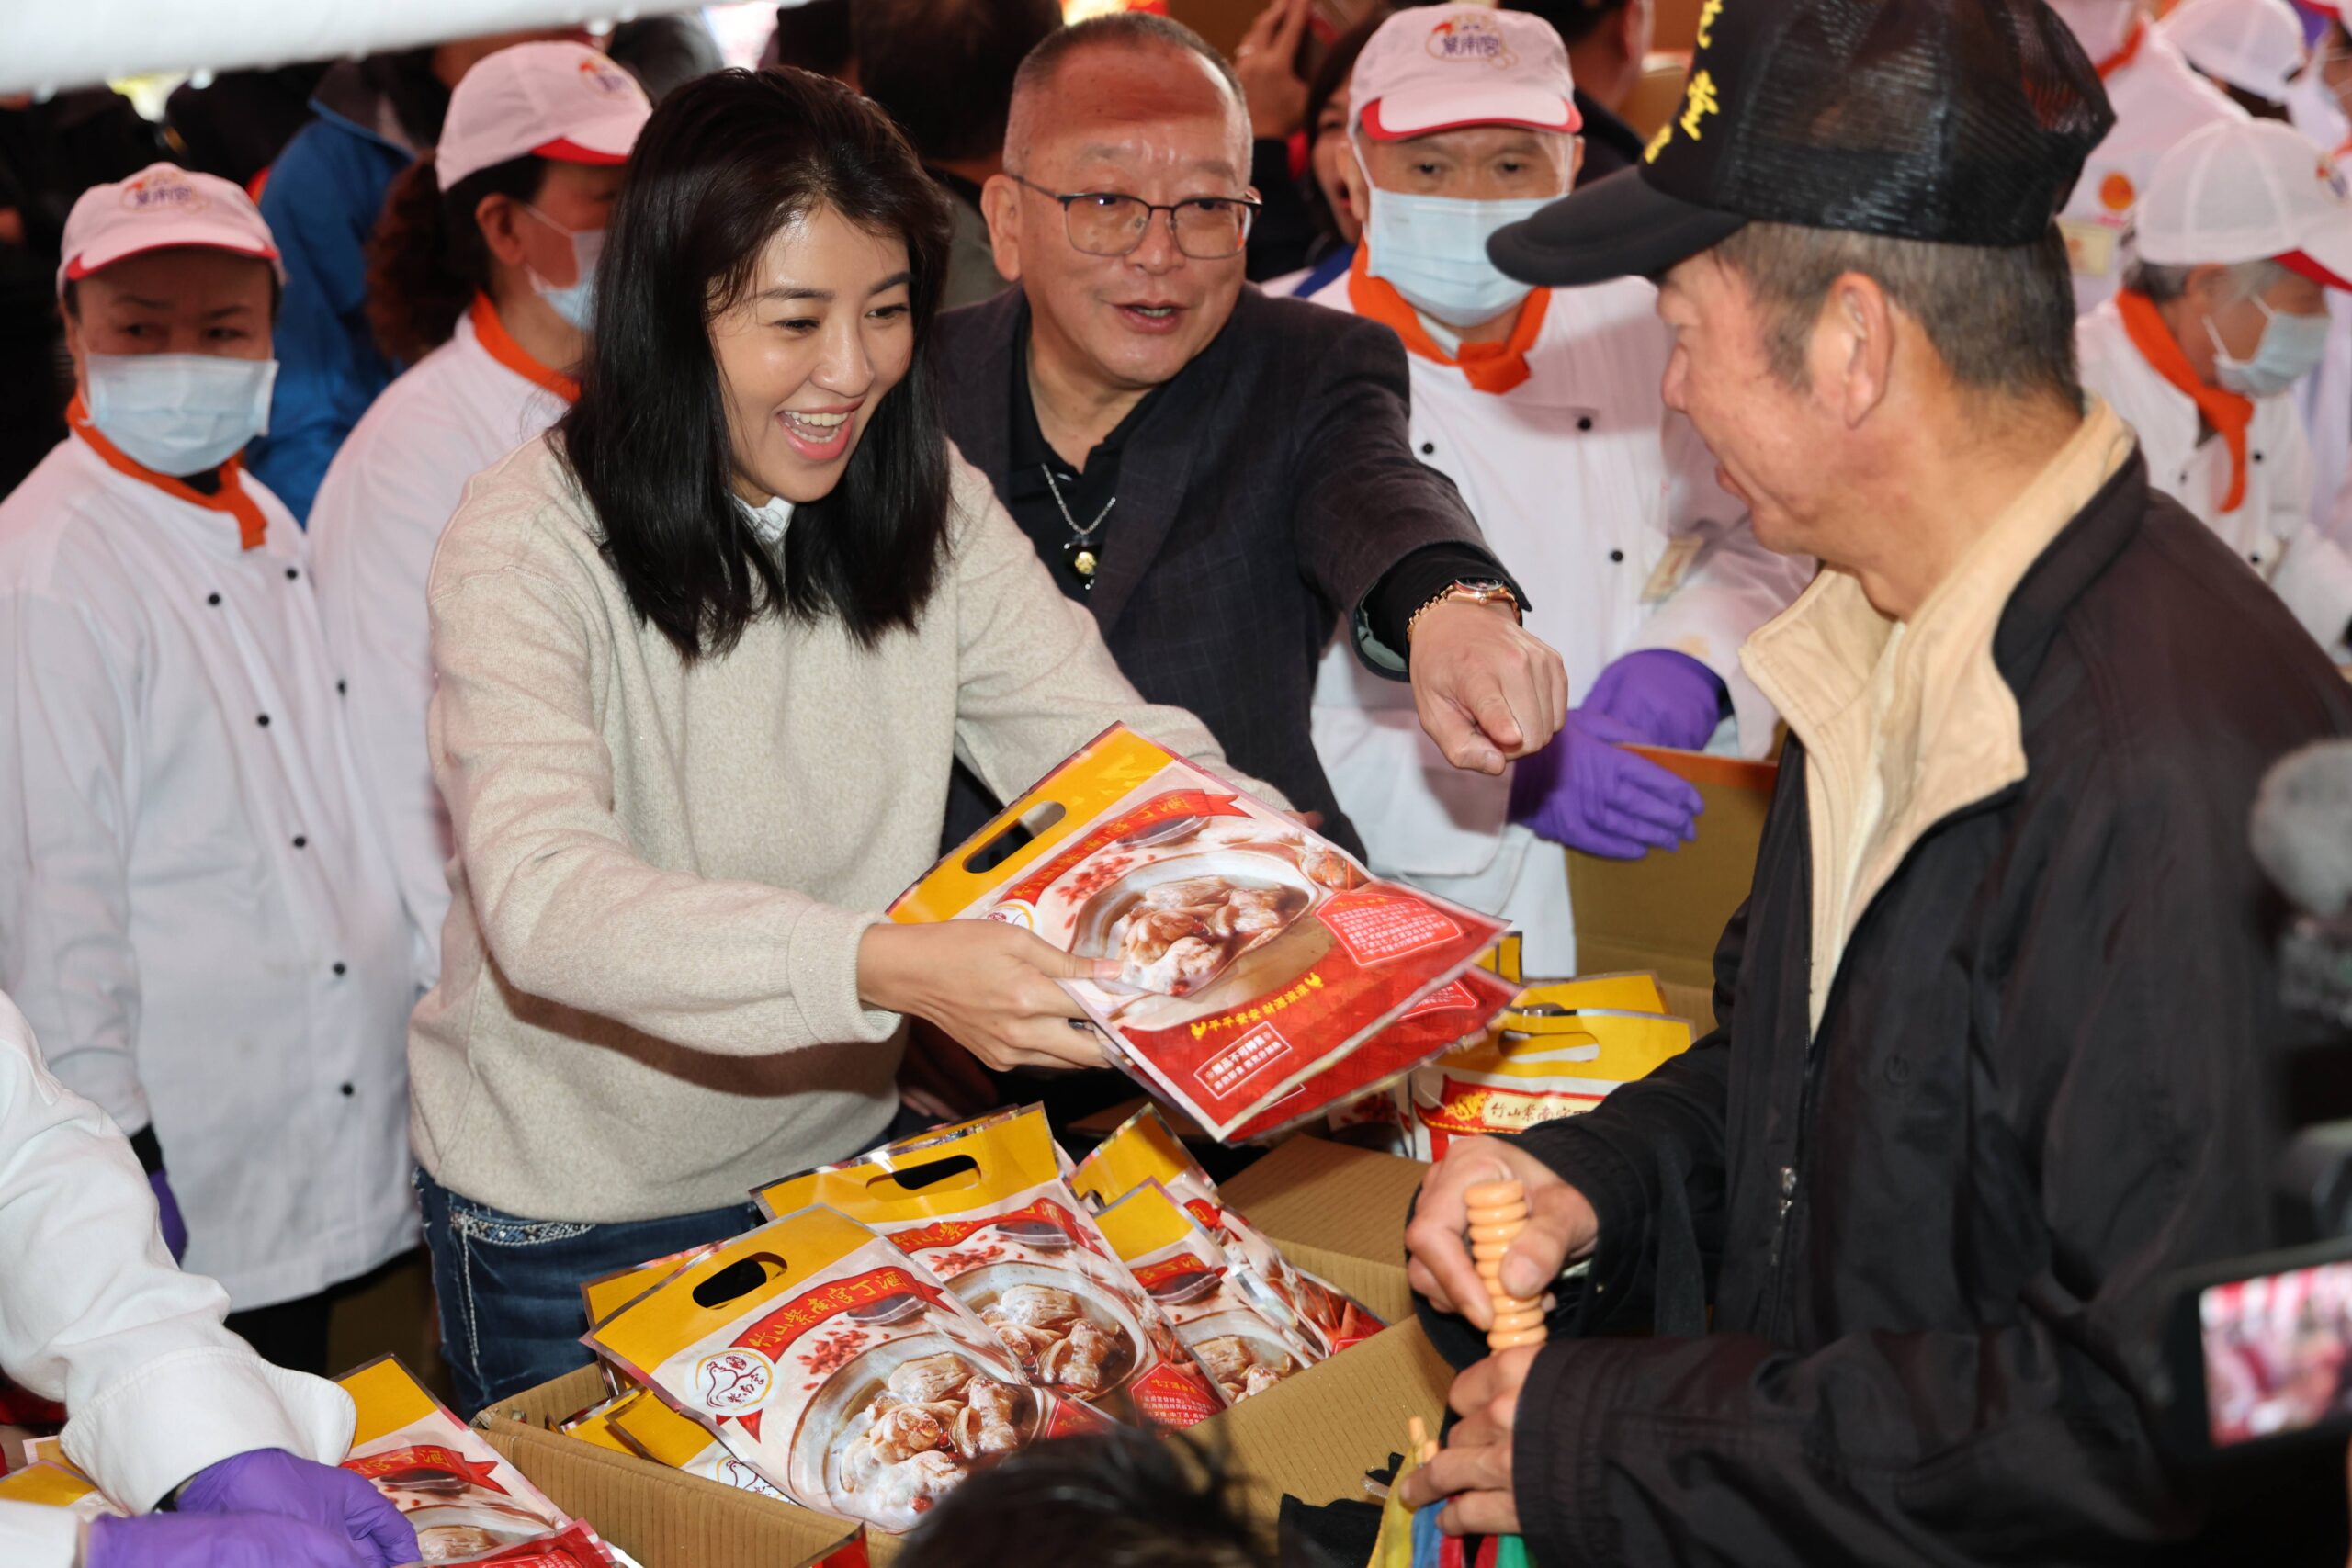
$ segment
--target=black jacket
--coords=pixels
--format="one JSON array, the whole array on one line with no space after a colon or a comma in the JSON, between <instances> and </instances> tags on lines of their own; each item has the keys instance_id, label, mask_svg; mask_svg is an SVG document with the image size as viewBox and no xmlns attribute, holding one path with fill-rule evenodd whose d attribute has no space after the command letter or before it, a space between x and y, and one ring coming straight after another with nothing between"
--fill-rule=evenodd
<instances>
[{"instance_id":1,"label":"black jacket","mask_svg":"<svg viewBox=\"0 0 2352 1568\"><path fill-rule=\"evenodd\" d=\"M1361 856L1363 845L1340 808L1309 737L1315 669L1338 624L1402 558L1426 546L1451 542L1484 548L1481 535L1452 482L1415 458L1408 443L1408 371L1396 334L1345 313L1245 288L1225 329L1160 393L1122 449L1115 541L1086 601L1123 671L1148 701L1187 707L1205 722L1235 767L1282 790L1295 808L1323 812L1325 833ZM1013 288L995 299L941 316L932 340L950 434L962 453L1005 494L1012 353L1025 328L1026 299ZM949 842L978 828L994 810L976 782L960 770L949 805Z\"/></svg>"},{"instance_id":2,"label":"black jacket","mask_svg":"<svg viewBox=\"0 0 2352 1568\"><path fill-rule=\"evenodd\" d=\"M2287 1033L2268 927L2276 906L2245 845L2249 808L2265 768L2300 743L2352 731L2352 694L2266 587L2177 503L2151 492L2136 453L2033 564L2001 614L1994 660L2021 710L2027 776L1928 829L1860 918L1809 1045L1810 852L1804 749L1789 746L1748 900L1715 957L1718 1029L1684 1055L1583 1117L1531 1131L1523 1143L1593 1201L1602 1238L1589 1281L1562 1326L1594 1337L1655 1318L1657 1338L1555 1340L1537 1360L1517 1412L1514 1483L1522 1525L1544 1564L2042 1564L2147 1562L2151 1544L2197 1529L2196 1509L2156 1461L2138 1389L2161 1282L2173 1269L2260 1249L2269 1230L2270 1062ZM2327 1520L2341 1529L2341 1461Z\"/></svg>"}]
</instances>

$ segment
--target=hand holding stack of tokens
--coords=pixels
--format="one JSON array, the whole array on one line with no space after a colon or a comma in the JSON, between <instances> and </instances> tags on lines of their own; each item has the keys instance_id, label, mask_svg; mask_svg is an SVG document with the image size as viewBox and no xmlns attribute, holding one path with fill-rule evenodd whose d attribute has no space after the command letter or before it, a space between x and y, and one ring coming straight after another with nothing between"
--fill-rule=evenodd
<instances>
[{"instance_id":1,"label":"hand holding stack of tokens","mask_svg":"<svg viewBox=\"0 0 2352 1568\"><path fill-rule=\"evenodd\" d=\"M1503 1259L1513 1241L1525 1227L1530 1212L1521 1182L1507 1179L1472 1186L1465 1194L1471 1249L1475 1266L1487 1291L1494 1314L1487 1337L1490 1349L1497 1351L1544 1343L1547 1337L1540 1292L1534 1298L1514 1298L1506 1293L1500 1277Z\"/></svg>"}]
</instances>

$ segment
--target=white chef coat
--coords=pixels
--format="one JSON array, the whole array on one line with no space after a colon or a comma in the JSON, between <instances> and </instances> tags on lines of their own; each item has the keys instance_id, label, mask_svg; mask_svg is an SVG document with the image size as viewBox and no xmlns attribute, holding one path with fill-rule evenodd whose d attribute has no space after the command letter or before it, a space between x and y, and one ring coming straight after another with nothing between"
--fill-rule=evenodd
<instances>
[{"instance_id":1,"label":"white chef coat","mask_svg":"<svg viewBox=\"0 0 2352 1568\"><path fill-rule=\"evenodd\" d=\"M2339 543L2352 545L2352 295L2331 288L2325 294L2332 322L2325 354L2319 368L2299 384L2293 395L2302 413L2312 453L2312 523ZM2352 121L2324 83L2317 60L2290 83L2287 101L2291 124L2320 148L2331 150L2340 164L2352 151Z\"/></svg>"},{"instance_id":2,"label":"white chef coat","mask_svg":"<svg viewBox=\"0 0 2352 1568\"><path fill-rule=\"evenodd\" d=\"M317 493L309 522L309 545L328 651L349 682L347 705L353 747L372 818L391 857L403 900L417 932L419 981L428 989L438 977L441 931L450 896L447 868L453 849L447 814L435 785L425 742L425 716L433 688L425 584L435 548L470 478L550 426L568 407L570 382L533 362L500 328L487 300L480 300L451 338L386 388L339 449Z\"/></svg>"},{"instance_id":3,"label":"white chef coat","mask_svg":"<svg viewBox=\"0 0 2352 1568\"><path fill-rule=\"evenodd\" d=\"M2233 465L2224 441L2216 434L2200 441L2201 418L2191 398L2163 377L2134 344L2113 301L2081 318L2076 334L2082 380L2137 432L2154 487L2172 495L2210 527L2274 588L2286 606L2339 663L2352 657L2343 639L2352 615L2352 556L2312 523L2312 456L2292 392L2256 399L2248 432L2245 489L2239 507L2223 513Z\"/></svg>"},{"instance_id":4,"label":"white chef coat","mask_svg":"<svg viewBox=\"0 0 2352 1568\"><path fill-rule=\"evenodd\" d=\"M276 1447L326 1464L340 1461L356 1425L352 1401L334 1383L268 1365L221 1325L229 1299L214 1281L175 1268L158 1233L154 1198L122 1135L96 1106L69 1091L45 1066L23 1014L0 994L0 1370L39 1395L65 1403L71 1417L62 1438L67 1454L112 1499L142 1512L198 1472L236 1453ZM78 1524L70 1511L19 1503L0 1503L0 1562L14 1568L69 1568L76 1560Z\"/></svg>"},{"instance_id":5,"label":"white chef coat","mask_svg":"<svg viewBox=\"0 0 2352 1568\"><path fill-rule=\"evenodd\" d=\"M1687 419L1665 408L1659 389L1671 343L1648 282L1627 279L1552 293L1523 382L1500 395L1476 389L1459 367L1410 353L1410 441L1417 455L1453 480L1493 549L1534 601L1526 626L1564 657L1573 702L1617 656L1637 649L1674 649L1698 659L1723 679L1731 695L1739 750L1754 757L1770 750L1778 716L1741 668L1736 652L1749 632L1788 605L1813 574L1812 560L1773 556L1755 540L1741 505L1714 482L1714 463ZM1507 919L1524 933L1531 973L1574 973L1573 927L1559 850L1507 820L1510 780L1453 768L1419 727L1408 687L1369 675L1347 648L1334 645L1318 670L1312 733L1340 803L1363 837L1374 868ZM1345 275L1313 297L1327 307L1352 310Z\"/></svg>"},{"instance_id":6,"label":"white chef coat","mask_svg":"<svg viewBox=\"0 0 2352 1568\"><path fill-rule=\"evenodd\" d=\"M41 1032L57 1076L133 1131L153 1123L189 1232L187 1265L220 1280L240 1311L299 1298L364 1272L413 1245L417 1231L407 1178L405 1022L416 998L408 937L389 862L358 808L335 670L328 663L299 531L281 503L248 474L241 483L268 525L264 545L247 551L230 513L95 446L79 424L0 506L0 982Z\"/></svg>"},{"instance_id":7,"label":"white chef coat","mask_svg":"<svg viewBox=\"0 0 2352 1568\"><path fill-rule=\"evenodd\" d=\"M2078 311L2089 310L2110 297L2120 285L2125 258L2123 242L2159 158L2186 137L2211 122L2248 118L2244 110L2190 67L2169 40L2143 20L2115 64L2102 68L2103 83L2116 118L2109 133L2093 149L2060 217L2072 262Z\"/></svg>"}]
</instances>

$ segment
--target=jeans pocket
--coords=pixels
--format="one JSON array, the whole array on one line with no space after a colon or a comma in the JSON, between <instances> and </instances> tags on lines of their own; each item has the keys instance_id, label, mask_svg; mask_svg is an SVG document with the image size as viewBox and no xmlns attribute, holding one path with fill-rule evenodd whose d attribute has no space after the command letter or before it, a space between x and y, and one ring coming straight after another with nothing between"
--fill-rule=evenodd
<instances>
[{"instance_id":1,"label":"jeans pocket","mask_svg":"<svg viewBox=\"0 0 2352 1568\"><path fill-rule=\"evenodd\" d=\"M599 1228L593 1222L532 1221L507 1213L449 1192L446 1198L451 1232L470 1244L514 1248L527 1248L574 1240Z\"/></svg>"}]
</instances>

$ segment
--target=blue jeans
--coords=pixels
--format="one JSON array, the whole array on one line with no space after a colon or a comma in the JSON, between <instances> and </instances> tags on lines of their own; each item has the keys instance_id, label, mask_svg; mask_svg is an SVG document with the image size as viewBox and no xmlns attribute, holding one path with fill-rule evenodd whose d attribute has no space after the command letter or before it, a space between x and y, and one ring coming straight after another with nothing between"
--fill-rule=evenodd
<instances>
[{"instance_id":1,"label":"blue jeans","mask_svg":"<svg viewBox=\"0 0 2352 1568\"><path fill-rule=\"evenodd\" d=\"M453 1378L459 1415L468 1419L489 1404L588 1363L593 1358L579 1337L588 1330L580 1288L583 1282L686 1248L732 1237L762 1222L757 1209L748 1202L667 1219L605 1224L531 1220L497 1211L440 1186L420 1168L413 1176L431 1258L443 1350Z\"/></svg>"}]
</instances>

